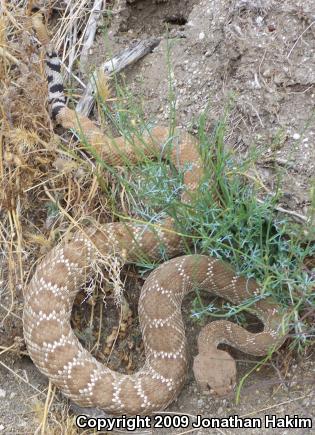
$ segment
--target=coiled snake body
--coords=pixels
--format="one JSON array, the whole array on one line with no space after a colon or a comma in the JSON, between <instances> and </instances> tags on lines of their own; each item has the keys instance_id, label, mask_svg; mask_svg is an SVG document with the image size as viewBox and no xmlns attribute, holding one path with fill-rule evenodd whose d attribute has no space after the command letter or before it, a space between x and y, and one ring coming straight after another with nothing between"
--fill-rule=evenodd
<instances>
[{"instance_id":1,"label":"coiled snake body","mask_svg":"<svg viewBox=\"0 0 315 435\"><path fill-rule=\"evenodd\" d=\"M161 227L153 230L149 225L114 223L107 224L101 227L77 232L69 242L63 242L52 250L41 262L25 291L24 334L29 354L39 370L52 380L64 394L81 406L101 408L112 414L148 414L164 408L177 396L186 376L188 361L184 327L181 314L181 303L186 294L196 287L209 291L237 304L260 292L255 282L236 275L227 264L217 259L201 255L186 255L175 258L163 264L151 273L142 289L139 304L139 315L146 355L144 367L133 375L125 375L111 370L99 362L81 345L71 329L70 320L72 306L75 296L91 271L91 266L98 255L111 255L124 252L126 261L131 262L136 260L141 252L149 258L159 258L161 242L165 248L166 254L171 257L180 254L183 250L180 237L175 233L172 219L168 219ZM257 302L251 307L264 324L263 332L253 334L230 322L224 321L211 322L201 333L198 340L199 354L195 359L194 366L195 375L201 386L209 385L219 393L225 391L234 381L235 369L231 368L231 357L225 352L217 350L217 344L224 342L253 355L264 355L272 347L276 348L284 342L281 332L282 317L273 299L267 298ZM122 151L129 160L137 161L139 156L134 150L140 147L148 155L154 155L162 150L168 138L168 129L158 126L141 139L135 137L132 145L121 137L113 140L106 136L87 118L83 117L66 107L60 71L60 62L55 52L48 50L46 65L53 119L63 126L81 132L107 163L114 165L123 164ZM181 201L189 201L189 193L195 189L203 173L196 140L190 135L176 130L171 159L180 170L188 161L190 165L184 176L186 189ZM204 377L204 366L209 364L208 377ZM221 377L216 375L219 365L221 369Z\"/></svg>"}]
</instances>

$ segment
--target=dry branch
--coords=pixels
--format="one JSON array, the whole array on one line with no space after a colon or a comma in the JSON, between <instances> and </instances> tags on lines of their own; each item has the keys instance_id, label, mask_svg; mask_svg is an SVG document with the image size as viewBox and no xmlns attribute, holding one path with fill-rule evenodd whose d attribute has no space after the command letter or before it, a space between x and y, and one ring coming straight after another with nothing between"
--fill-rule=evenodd
<instances>
[{"instance_id":1,"label":"dry branch","mask_svg":"<svg viewBox=\"0 0 315 435\"><path fill-rule=\"evenodd\" d=\"M77 104L76 111L84 115L88 116L94 104L94 99L93 95L97 88L97 77L99 72L108 76L115 74L143 57L154 49L159 43L161 39L150 38L128 48L119 54L103 64L93 72L83 95Z\"/></svg>"},{"instance_id":2,"label":"dry branch","mask_svg":"<svg viewBox=\"0 0 315 435\"><path fill-rule=\"evenodd\" d=\"M80 67L81 71L84 71L87 63L88 55L89 51L93 44L96 32L97 26L101 16L102 12L105 8L106 4L106 0L95 0L92 9L91 9L89 18L86 26L86 30L84 35L80 58Z\"/></svg>"}]
</instances>

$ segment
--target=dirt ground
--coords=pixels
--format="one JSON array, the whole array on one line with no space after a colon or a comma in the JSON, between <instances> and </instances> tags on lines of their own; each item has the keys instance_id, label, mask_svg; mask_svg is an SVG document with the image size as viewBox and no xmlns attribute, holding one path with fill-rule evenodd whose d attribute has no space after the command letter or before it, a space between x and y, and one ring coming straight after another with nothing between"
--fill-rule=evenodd
<instances>
[{"instance_id":1,"label":"dirt ground","mask_svg":"<svg viewBox=\"0 0 315 435\"><path fill-rule=\"evenodd\" d=\"M162 4L148 1L138 1L127 7L116 25L119 30L108 33L113 52L118 51L133 38L163 35L168 24L170 40L163 40L153 53L126 72L126 81L132 90L143 97L143 105L148 117L167 123L169 118L168 101L169 95L168 50L173 72L173 83L175 88L177 115L177 124L194 131L198 115L207 108L209 132L213 129L226 108L232 95L234 99L229 117L230 130L225 143L243 158L254 149L259 156L260 163L257 168L263 182L272 192L280 176L283 193L283 206L306 214L310 201L310 190L314 183L315 170L314 119L315 92L314 25L315 9L312 1L291 1L249 0L208 2L195 0L171 1ZM96 46L94 55L98 58L106 49L101 41Z\"/></svg>"},{"instance_id":2,"label":"dirt ground","mask_svg":"<svg viewBox=\"0 0 315 435\"><path fill-rule=\"evenodd\" d=\"M170 114L168 107L169 79L168 58L172 67L172 79L176 97L177 123L194 132L198 115L206 108L208 115L207 128L210 134L233 96L233 101L229 114L229 126L226 144L241 160L254 151L259 157L254 173L271 193L279 182L283 193L281 204L285 210L297 212L296 218L303 222L309 210L315 175L315 9L313 0L296 1L292 0L230 0L206 1L202 0L132 1L117 0L107 42L99 34L89 62L96 65L107 56L109 43L113 54L120 52L135 38L144 39L150 36L162 36L160 44L152 53L124 72L126 84L142 101L147 117L167 124ZM232 415L259 417L268 414L275 414L280 417L286 414L314 418L315 397L314 393L315 367L314 355L309 352L298 360L286 346L258 371L253 371L242 388L240 404L235 404L235 396L216 398L200 393L190 370L186 384L178 399L166 410L173 413L186 413L192 416L199 414L210 417L221 417ZM0 349L0 433L27 434L34 433L46 396L47 380L37 370L26 355L7 352L3 356ZM128 336L140 338L136 317L137 299L141 282L135 279L133 283L138 290L127 296L133 314L127 338L122 339L112 357L111 366L121 369L119 355L128 348ZM14 316L0 324L0 345L13 346L12 336L22 337L22 299L15 302ZM192 356L196 353L196 338L199 327L189 318L189 300L183 306ZM239 380L254 367L257 360L239 352L231 351L238 363ZM49 418L61 421L67 414L64 398L57 393ZM180 430L171 433L217 434L258 433L258 430L206 429L187 432ZM131 369L139 367L143 361L143 352L140 344L133 350ZM4 317L11 302L10 296L0 292L0 318ZM305 429L276 429L278 434L307 434L313 431ZM109 307L108 318L112 318L104 331L110 332L117 316L113 307ZM261 434L271 434L274 430L260 429ZM83 310L90 309L87 303ZM57 429L53 433L63 433Z\"/></svg>"}]
</instances>

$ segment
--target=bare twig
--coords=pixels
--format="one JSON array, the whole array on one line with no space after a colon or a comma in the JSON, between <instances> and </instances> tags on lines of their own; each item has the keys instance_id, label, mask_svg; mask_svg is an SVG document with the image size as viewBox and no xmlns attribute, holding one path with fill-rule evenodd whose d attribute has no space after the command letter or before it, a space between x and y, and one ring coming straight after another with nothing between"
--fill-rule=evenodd
<instances>
[{"instance_id":1,"label":"bare twig","mask_svg":"<svg viewBox=\"0 0 315 435\"><path fill-rule=\"evenodd\" d=\"M290 403L295 402L299 400L301 400L309 396L311 394L306 394L292 399L274 404L264 408L256 409L253 411L249 413L241 415L240 418L246 418L253 415L263 412L268 411L271 409L277 408L277 407L289 404Z\"/></svg>"},{"instance_id":2,"label":"bare twig","mask_svg":"<svg viewBox=\"0 0 315 435\"><path fill-rule=\"evenodd\" d=\"M39 390L39 389L29 382L29 380L24 378L12 369L2 361L0 361L0 365L15 376L16 377L23 382L28 385L38 393L42 395L43 394L45 394L44 391Z\"/></svg>"},{"instance_id":3,"label":"bare twig","mask_svg":"<svg viewBox=\"0 0 315 435\"><path fill-rule=\"evenodd\" d=\"M274 209L278 211L289 215L296 220L296 221L305 223L308 222L309 218L294 211L282 208L281 206L274 206ZM259 185L269 194L274 196L274 192L272 192L269 188L265 186L263 182L255 177L247 173L241 172L243 173L237 172L240 174L256 182L259 182ZM257 202L264 204L265 202L264 200L257 198Z\"/></svg>"},{"instance_id":4,"label":"bare twig","mask_svg":"<svg viewBox=\"0 0 315 435\"><path fill-rule=\"evenodd\" d=\"M293 50L297 44L298 42L302 37L315 23L315 21L314 21L309 24L309 25L299 36L291 48L287 56L287 58L289 58Z\"/></svg>"},{"instance_id":5,"label":"bare twig","mask_svg":"<svg viewBox=\"0 0 315 435\"><path fill-rule=\"evenodd\" d=\"M285 209L280 206L274 206L274 209L278 211L292 216L296 220L300 222L302 221L304 223L308 222L308 218L307 217L296 212L292 210ZM260 203L264 204L264 201L258 198L257 197L257 201Z\"/></svg>"},{"instance_id":6,"label":"bare twig","mask_svg":"<svg viewBox=\"0 0 315 435\"><path fill-rule=\"evenodd\" d=\"M97 26L101 16L102 12L105 8L106 4L106 0L94 0L94 4L90 12L90 16L87 23L86 28L85 34L84 34L81 52L80 59L80 67L81 71L84 71L87 63L88 54L91 47L92 47L96 32Z\"/></svg>"},{"instance_id":7,"label":"bare twig","mask_svg":"<svg viewBox=\"0 0 315 435\"><path fill-rule=\"evenodd\" d=\"M84 115L88 116L94 104L94 99L93 95L97 88L97 75L99 71L108 76L112 74L117 73L131 64L134 63L153 50L159 43L161 39L151 38L140 42L133 46L128 48L110 60L102 64L99 69L95 70L90 79L86 87L85 92L78 103L76 109L76 111Z\"/></svg>"}]
</instances>

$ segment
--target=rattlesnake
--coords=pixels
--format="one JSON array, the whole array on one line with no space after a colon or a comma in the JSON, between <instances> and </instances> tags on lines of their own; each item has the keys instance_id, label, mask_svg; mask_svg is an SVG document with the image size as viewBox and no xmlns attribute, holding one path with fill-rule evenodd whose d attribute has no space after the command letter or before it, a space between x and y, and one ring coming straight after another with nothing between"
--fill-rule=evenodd
<instances>
[{"instance_id":1,"label":"rattlesnake","mask_svg":"<svg viewBox=\"0 0 315 435\"><path fill-rule=\"evenodd\" d=\"M124 252L126 262L135 262L143 253L150 259L159 258L161 243L170 258L183 253L183 244L179 235L174 230L174 222L169 218L156 228L145 224L127 223L109 223L98 227L77 231L69 241L64 241L53 249L38 266L25 291L24 324L24 335L29 354L36 366L67 396L82 407L97 407L111 414L148 414L165 408L178 394L185 380L188 364L184 326L181 314L181 303L186 294L196 287L211 292L237 304L261 292L254 280L237 276L229 265L220 260L202 255L186 255L171 259L153 271L147 279L142 289L139 302L139 316L146 356L144 367L132 375L125 375L111 370L99 362L81 345L71 329L70 320L72 307L75 296L91 271L93 263L98 255L113 255ZM284 337L282 328L283 318L275 301L269 297L254 303L251 307L264 324L263 332L253 334L230 322L224 321L211 322L201 333L198 340L199 353L194 362L195 376L203 388L210 386L219 393L224 392L235 380L235 367L231 357L225 352L217 350L218 343L226 343L252 355L264 355L272 348L277 348L283 343ZM123 164L122 150L129 161L139 161L139 154L135 151L138 147L147 155L160 154L169 138L168 128L156 127L139 138L127 141L123 136L113 140L106 136L87 118L81 116L66 106L62 83L59 58L55 52L47 49L46 66L52 117L65 128L71 128L81 133L109 165ZM172 138L173 146L170 159L178 169L185 169L184 178L186 190L181 199L189 203L191 196L203 174L203 168L196 139L187 133L176 130Z\"/></svg>"}]
</instances>

